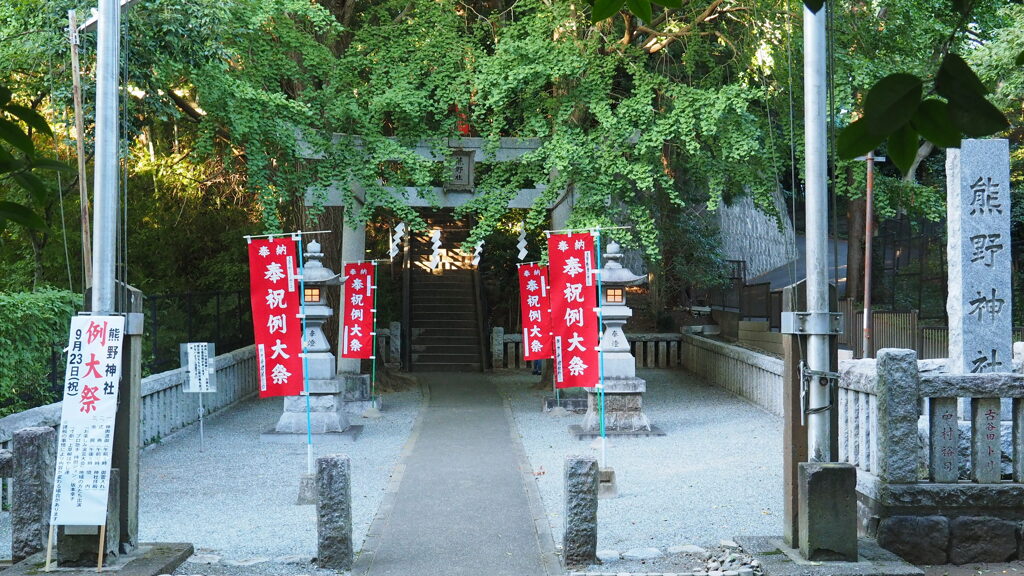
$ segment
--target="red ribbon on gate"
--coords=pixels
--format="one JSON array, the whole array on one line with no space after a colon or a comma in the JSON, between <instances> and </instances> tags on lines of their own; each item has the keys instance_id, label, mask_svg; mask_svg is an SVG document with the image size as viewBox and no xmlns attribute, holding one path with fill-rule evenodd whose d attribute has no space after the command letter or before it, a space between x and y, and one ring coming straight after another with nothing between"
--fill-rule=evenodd
<instances>
[{"instance_id":1,"label":"red ribbon on gate","mask_svg":"<svg viewBox=\"0 0 1024 576\"><path fill-rule=\"evenodd\" d=\"M551 314L547 278L547 267L536 264L526 264L519 267L520 304L523 332L523 343L524 359L528 361L552 358Z\"/></svg>"},{"instance_id":2,"label":"red ribbon on gate","mask_svg":"<svg viewBox=\"0 0 1024 576\"><path fill-rule=\"evenodd\" d=\"M341 349L343 358L360 359L373 359L373 344L375 319L374 298L374 264L370 262L344 264L344 273L346 278L344 286L344 307L341 322L343 327Z\"/></svg>"},{"instance_id":3,"label":"red ribbon on gate","mask_svg":"<svg viewBox=\"0 0 1024 576\"><path fill-rule=\"evenodd\" d=\"M300 314L299 278L296 272L296 243L288 237L250 240L248 247L250 270L250 291L259 381L259 397L299 395L303 389L302 334L303 329Z\"/></svg>"},{"instance_id":4,"label":"red ribbon on gate","mask_svg":"<svg viewBox=\"0 0 1024 576\"><path fill-rule=\"evenodd\" d=\"M551 316L556 388L581 387L596 387L599 382L599 323L597 311L598 300L594 270L594 238L590 233L549 235L548 239Z\"/></svg>"}]
</instances>

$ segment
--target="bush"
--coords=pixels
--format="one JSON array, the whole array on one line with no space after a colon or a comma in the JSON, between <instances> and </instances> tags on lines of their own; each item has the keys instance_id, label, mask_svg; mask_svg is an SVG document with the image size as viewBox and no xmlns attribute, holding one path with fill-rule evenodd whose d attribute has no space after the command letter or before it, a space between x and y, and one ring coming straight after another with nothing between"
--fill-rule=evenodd
<instances>
[{"instance_id":1,"label":"bush","mask_svg":"<svg viewBox=\"0 0 1024 576\"><path fill-rule=\"evenodd\" d=\"M57 401L57 392L50 386L51 354L55 344L59 347L66 346L71 317L76 313L82 301L81 295L65 290L43 289L35 292L25 293L0 293L0 362L0 417ZM63 382L62 361L58 365L58 380Z\"/></svg>"}]
</instances>

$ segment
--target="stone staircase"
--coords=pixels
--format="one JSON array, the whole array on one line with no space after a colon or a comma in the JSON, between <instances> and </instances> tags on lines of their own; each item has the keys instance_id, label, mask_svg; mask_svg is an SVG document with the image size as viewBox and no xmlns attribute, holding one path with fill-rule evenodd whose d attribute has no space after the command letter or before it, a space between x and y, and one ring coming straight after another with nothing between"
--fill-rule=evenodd
<instances>
[{"instance_id":1,"label":"stone staircase","mask_svg":"<svg viewBox=\"0 0 1024 576\"><path fill-rule=\"evenodd\" d=\"M412 371L481 371L483 367L483 344L481 340L475 273L469 257L458 251L457 246L466 239L467 231L431 222L442 229L442 242L448 249L441 251L441 264L435 271L429 268L431 245L428 232L415 235L411 238L410 319Z\"/></svg>"}]
</instances>

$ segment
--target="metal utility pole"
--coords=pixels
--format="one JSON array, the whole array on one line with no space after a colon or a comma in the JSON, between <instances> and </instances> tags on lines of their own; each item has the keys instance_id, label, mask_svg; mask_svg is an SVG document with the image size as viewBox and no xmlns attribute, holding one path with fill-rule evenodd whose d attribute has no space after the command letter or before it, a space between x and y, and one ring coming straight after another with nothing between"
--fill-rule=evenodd
<instances>
[{"instance_id":1,"label":"metal utility pole","mask_svg":"<svg viewBox=\"0 0 1024 576\"><path fill-rule=\"evenodd\" d=\"M95 249L92 256L93 270L93 285L91 309L94 314L109 315L115 311L115 286L116 240L119 172L118 168L119 64L120 40L120 3L116 0L98 0L97 37L96 124L94 182L95 216Z\"/></svg>"},{"instance_id":2,"label":"metal utility pole","mask_svg":"<svg viewBox=\"0 0 1024 576\"><path fill-rule=\"evenodd\" d=\"M804 113L806 161L806 256L808 336L806 365L811 374L824 374L830 372L830 356L829 333L830 322L827 247L827 152L826 129L826 5L815 14L805 6L803 12L804 34L804 85L805 107ZM807 401L808 457L811 462L830 462L830 415L827 408L831 402L831 384L829 378L813 377L810 382Z\"/></svg>"},{"instance_id":3,"label":"metal utility pole","mask_svg":"<svg viewBox=\"0 0 1024 576\"><path fill-rule=\"evenodd\" d=\"M88 290L92 284L92 258L88 188L86 180L85 153L84 139L85 137L79 57L79 34L76 11L71 9L68 12L73 82L73 97L75 116L77 163L79 183L82 243L82 251L84 288Z\"/></svg>"}]
</instances>

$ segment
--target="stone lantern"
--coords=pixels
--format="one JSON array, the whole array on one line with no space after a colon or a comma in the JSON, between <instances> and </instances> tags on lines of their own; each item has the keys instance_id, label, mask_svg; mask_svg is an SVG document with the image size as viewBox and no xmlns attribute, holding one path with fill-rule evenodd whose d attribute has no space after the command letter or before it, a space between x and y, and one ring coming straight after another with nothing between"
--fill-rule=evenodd
<instances>
[{"instance_id":1,"label":"stone lantern","mask_svg":"<svg viewBox=\"0 0 1024 576\"><path fill-rule=\"evenodd\" d=\"M641 284L646 280L646 276L637 276L620 264L622 256L619 244L613 241L607 246L604 266L600 270L602 292L600 296L602 318L605 328L600 345L603 356L604 389L605 397L605 431L619 435L633 433L656 434L642 408L642 396L646 388L646 382L635 375L635 360L630 350L630 346L621 328L632 315L632 311L626 304L625 294L627 286ZM588 408L581 428L584 435L600 434L599 388L588 388Z\"/></svg>"},{"instance_id":2,"label":"stone lantern","mask_svg":"<svg viewBox=\"0 0 1024 576\"><path fill-rule=\"evenodd\" d=\"M319 242L311 241L306 248L302 279L304 284L303 302L305 318L304 344L306 348L304 366L310 398L310 431L317 434L344 431L350 425L342 407L343 380L336 377L334 356L331 352L329 343L323 331L323 325L334 312L326 303L326 287L341 285L340 275L323 265ZM276 433L305 434L307 429L306 400L302 395L284 398L284 411L275 428Z\"/></svg>"}]
</instances>

